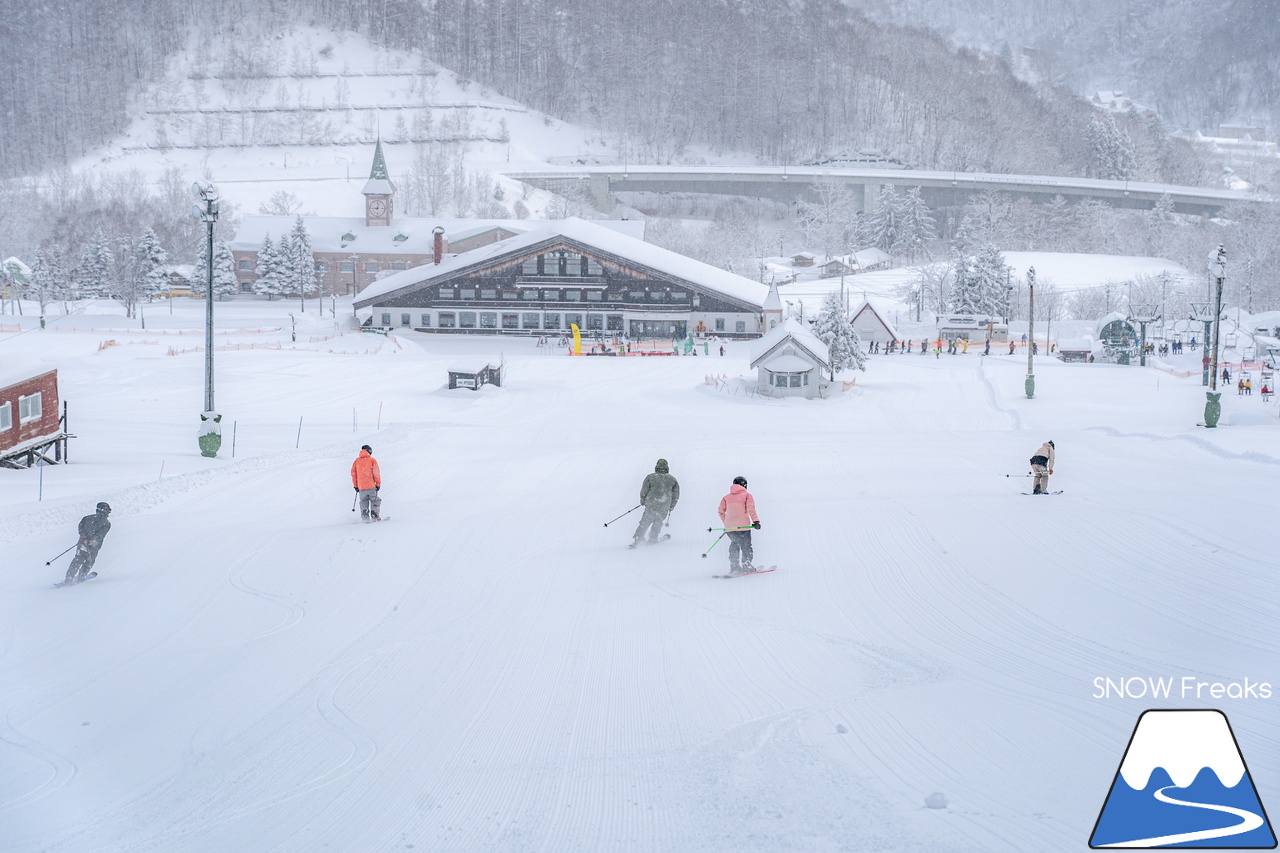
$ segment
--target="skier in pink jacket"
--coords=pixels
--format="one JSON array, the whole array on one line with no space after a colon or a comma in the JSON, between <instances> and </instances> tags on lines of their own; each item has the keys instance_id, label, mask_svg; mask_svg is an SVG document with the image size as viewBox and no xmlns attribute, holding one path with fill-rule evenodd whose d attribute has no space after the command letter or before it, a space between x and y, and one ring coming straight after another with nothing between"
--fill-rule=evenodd
<instances>
[{"instance_id":1,"label":"skier in pink jacket","mask_svg":"<svg viewBox=\"0 0 1280 853\"><path fill-rule=\"evenodd\" d=\"M760 522L756 513L754 499L746 489L747 481L743 476L736 476L733 481L729 494L722 498L718 511L729 538L729 560L732 574L742 574L754 572L751 533L752 529L760 530Z\"/></svg>"}]
</instances>

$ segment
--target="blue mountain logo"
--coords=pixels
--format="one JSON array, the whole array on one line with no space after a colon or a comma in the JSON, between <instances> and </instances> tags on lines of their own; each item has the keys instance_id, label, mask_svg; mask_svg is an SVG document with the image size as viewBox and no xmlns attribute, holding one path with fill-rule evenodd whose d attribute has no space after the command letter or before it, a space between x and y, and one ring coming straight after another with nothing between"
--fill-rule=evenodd
<instances>
[{"instance_id":1,"label":"blue mountain logo","mask_svg":"<svg viewBox=\"0 0 1280 853\"><path fill-rule=\"evenodd\" d=\"M1094 828L1089 845L1093 849L1126 848L1130 849L1185 848L1275 849L1277 841L1226 716L1218 710L1147 710L1139 719Z\"/></svg>"}]
</instances>

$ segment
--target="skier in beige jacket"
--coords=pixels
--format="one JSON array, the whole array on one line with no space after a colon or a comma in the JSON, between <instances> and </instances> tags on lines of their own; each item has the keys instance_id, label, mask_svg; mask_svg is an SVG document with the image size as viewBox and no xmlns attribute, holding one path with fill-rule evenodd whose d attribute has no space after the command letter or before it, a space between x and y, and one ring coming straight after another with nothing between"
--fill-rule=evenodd
<instances>
[{"instance_id":1,"label":"skier in beige jacket","mask_svg":"<svg viewBox=\"0 0 1280 853\"><path fill-rule=\"evenodd\" d=\"M1048 493L1048 480L1053 471L1055 456L1054 442L1050 440L1044 443L1031 458L1030 462L1034 477L1032 494L1043 494Z\"/></svg>"}]
</instances>

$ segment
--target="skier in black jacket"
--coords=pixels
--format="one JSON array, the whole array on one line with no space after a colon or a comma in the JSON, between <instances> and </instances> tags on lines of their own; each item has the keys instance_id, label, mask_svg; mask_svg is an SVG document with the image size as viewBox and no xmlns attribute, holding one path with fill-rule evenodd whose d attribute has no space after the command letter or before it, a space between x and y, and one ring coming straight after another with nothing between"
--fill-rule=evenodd
<instances>
[{"instance_id":1,"label":"skier in black jacket","mask_svg":"<svg viewBox=\"0 0 1280 853\"><path fill-rule=\"evenodd\" d=\"M95 514L84 516L79 523L78 530L80 537L76 554L72 560L67 572L65 584L82 582L91 571L104 539L111 527L108 517L112 509L107 502L98 502Z\"/></svg>"}]
</instances>

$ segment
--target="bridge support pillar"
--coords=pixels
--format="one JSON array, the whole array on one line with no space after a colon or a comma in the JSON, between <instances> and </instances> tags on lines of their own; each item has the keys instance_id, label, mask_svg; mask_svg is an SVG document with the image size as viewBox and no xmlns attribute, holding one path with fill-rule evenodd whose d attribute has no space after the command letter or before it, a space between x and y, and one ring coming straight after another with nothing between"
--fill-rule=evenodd
<instances>
[{"instance_id":1,"label":"bridge support pillar","mask_svg":"<svg viewBox=\"0 0 1280 853\"><path fill-rule=\"evenodd\" d=\"M589 184L588 189L592 203L601 212L608 213L612 211L615 203L610 191L610 182L608 174L592 174L589 178Z\"/></svg>"},{"instance_id":2,"label":"bridge support pillar","mask_svg":"<svg viewBox=\"0 0 1280 853\"><path fill-rule=\"evenodd\" d=\"M879 204L879 195L881 187L879 184L865 183L863 186L863 199L862 212L866 214L871 212L878 208Z\"/></svg>"}]
</instances>

